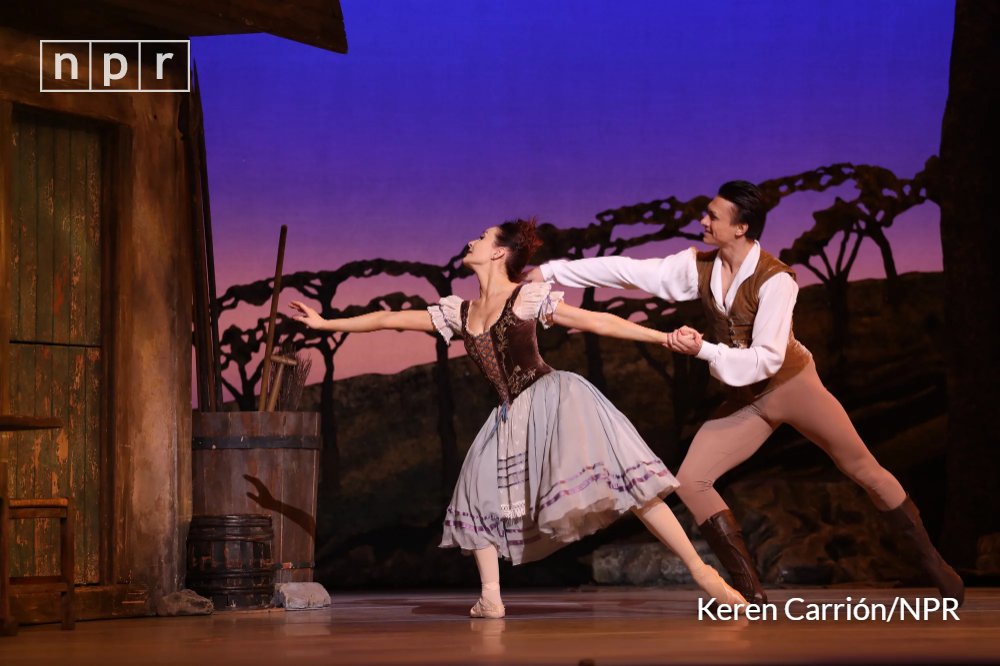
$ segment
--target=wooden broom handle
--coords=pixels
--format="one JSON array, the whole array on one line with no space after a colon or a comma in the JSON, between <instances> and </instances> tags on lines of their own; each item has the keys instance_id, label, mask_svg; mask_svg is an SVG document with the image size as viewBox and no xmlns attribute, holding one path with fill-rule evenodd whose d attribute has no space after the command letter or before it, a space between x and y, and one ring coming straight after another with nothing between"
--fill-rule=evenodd
<instances>
[{"instance_id":1,"label":"wooden broom handle","mask_svg":"<svg viewBox=\"0 0 1000 666\"><path fill-rule=\"evenodd\" d=\"M270 312L268 323L266 345L260 394L258 405L258 411L265 411L267 402L267 389L271 372L271 358L273 350L275 324L278 305L278 298L281 287L281 280L284 251L287 232L287 225L281 225L277 259Z\"/></svg>"}]
</instances>

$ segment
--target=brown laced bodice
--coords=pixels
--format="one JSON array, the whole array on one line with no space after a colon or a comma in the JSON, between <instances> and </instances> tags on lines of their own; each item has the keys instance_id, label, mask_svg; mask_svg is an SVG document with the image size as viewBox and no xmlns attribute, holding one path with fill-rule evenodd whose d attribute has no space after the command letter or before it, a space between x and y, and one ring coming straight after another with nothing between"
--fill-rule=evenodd
<instances>
[{"instance_id":1,"label":"brown laced bodice","mask_svg":"<svg viewBox=\"0 0 1000 666\"><path fill-rule=\"evenodd\" d=\"M466 350L498 394L501 404L509 404L524 390L541 377L553 371L540 356L536 335L536 319L521 320L513 311L513 305L523 285L519 285L507 300L496 323L479 335L471 334L467 328L469 301L463 301L461 305L461 326Z\"/></svg>"}]
</instances>

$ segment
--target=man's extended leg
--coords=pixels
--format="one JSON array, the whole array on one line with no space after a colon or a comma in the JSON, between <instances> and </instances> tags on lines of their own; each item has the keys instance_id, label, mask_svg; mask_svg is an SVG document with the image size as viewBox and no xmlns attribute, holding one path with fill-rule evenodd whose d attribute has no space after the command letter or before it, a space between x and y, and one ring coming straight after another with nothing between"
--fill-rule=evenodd
<instances>
[{"instance_id":1,"label":"man's extended leg","mask_svg":"<svg viewBox=\"0 0 1000 666\"><path fill-rule=\"evenodd\" d=\"M819 446L830 456L841 471L864 489L900 535L904 537L912 552L919 556L921 566L944 597L957 598L960 604L964 597L964 586L960 577L943 559L933 545L919 517L919 512L895 477L878 463L858 434L842 405L823 385L815 371L815 366L811 364L772 395L762 398L762 408L768 416L786 422Z\"/></svg>"},{"instance_id":2,"label":"man's extended leg","mask_svg":"<svg viewBox=\"0 0 1000 666\"><path fill-rule=\"evenodd\" d=\"M730 575L734 586L749 602L766 602L766 596L760 583L755 567L736 519L714 487L714 483L720 476L751 456L773 431L772 425L762 418L754 405L749 405L735 411L724 405L715 418L709 420L699 429L677 474L680 485L676 492L691 512L699 526L700 531Z\"/></svg>"}]
</instances>

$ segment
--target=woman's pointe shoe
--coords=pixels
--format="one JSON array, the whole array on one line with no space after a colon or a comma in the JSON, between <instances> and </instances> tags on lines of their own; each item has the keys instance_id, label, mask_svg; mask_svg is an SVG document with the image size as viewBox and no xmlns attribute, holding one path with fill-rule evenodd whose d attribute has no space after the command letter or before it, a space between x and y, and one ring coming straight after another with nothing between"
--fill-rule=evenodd
<instances>
[{"instance_id":1,"label":"woman's pointe shoe","mask_svg":"<svg viewBox=\"0 0 1000 666\"><path fill-rule=\"evenodd\" d=\"M725 581L711 565L703 564L702 566L691 570L691 575L700 588L713 598L717 603L731 605L748 603L742 595L729 585Z\"/></svg>"},{"instance_id":2,"label":"woman's pointe shoe","mask_svg":"<svg viewBox=\"0 0 1000 666\"><path fill-rule=\"evenodd\" d=\"M477 602L470 610L470 616L474 618L499 619L505 617L505 608L503 604L495 604L488 600L481 597Z\"/></svg>"}]
</instances>

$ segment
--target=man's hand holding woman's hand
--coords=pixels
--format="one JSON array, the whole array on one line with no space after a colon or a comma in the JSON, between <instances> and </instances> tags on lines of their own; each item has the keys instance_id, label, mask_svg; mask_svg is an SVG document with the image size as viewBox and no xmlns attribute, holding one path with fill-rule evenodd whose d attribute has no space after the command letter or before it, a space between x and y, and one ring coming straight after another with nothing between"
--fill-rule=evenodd
<instances>
[{"instance_id":1,"label":"man's hand holding woman's hand","mask_svg":"<svg viewBox=\"0 0 1000 666\"><path fill-rule=\"evenodd\" d=\"M683 326L667 334L667 340L663 344L667 349L676 352L694 356L699 352L702 346L703 338L702 334L696 330L687 326Z\"/></svg>"}]
</instances>

